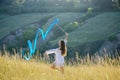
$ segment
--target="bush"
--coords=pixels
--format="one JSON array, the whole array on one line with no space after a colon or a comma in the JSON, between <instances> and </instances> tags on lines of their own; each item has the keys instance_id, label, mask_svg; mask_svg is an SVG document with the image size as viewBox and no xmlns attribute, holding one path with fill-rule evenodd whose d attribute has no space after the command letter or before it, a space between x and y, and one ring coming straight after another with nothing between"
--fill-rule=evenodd
<instances>
[{"instance_id":1,"label":"bush","mask_svg":"<svg viewBox=\"0 0 120 80\"><path fill-rule=\"evenodd\" d=\"M77 27L78 29L79 23L77 21L73 21L75 22L72 22L64 26L65 30L69 32L70 32L76 29Z\"/></svg>"},{"instance_id":2,"label":"bush","mask_svg":"<svg viewBox=\"0 0 120 80\"><path fill-rule=\"evenodd\" d=\"M32 27L28 28L26 28L22 35L22 39L23 43L25 43L29 40L33 40L35 37L36 32L36 28ZM26 46L25 44L24 46Z\"/></svg>"},{"instance_id":3,"label":"bush","mask_svg":"<svg viewBox=\"0 0 120 80\"><path fill-rule=\"evenodd\" d=\"M108 40L112 42L118 40L117 36L115 34L111 34L113 35L110 35L108 39L110 39Z\"/></svg>"},{"instance_id":4,"label":"bush","mask_svg":"<svg viewBox=\"0 0 120 80\"><path fill-rule=\"evenodd\" d=\"M79 25L80 24L76 21L74 21L73 24L74 27L78 27Z\"/></svg>"},{"instance_id":5,"label":"bush","mask_svg":"<svg viewBox=\"0 0 120 80\"><path fill-rule=\"evenodd\" d=\"M88 7L88 12L93 12L93 8L92 7Z\"/></svg>"}]
</instances>

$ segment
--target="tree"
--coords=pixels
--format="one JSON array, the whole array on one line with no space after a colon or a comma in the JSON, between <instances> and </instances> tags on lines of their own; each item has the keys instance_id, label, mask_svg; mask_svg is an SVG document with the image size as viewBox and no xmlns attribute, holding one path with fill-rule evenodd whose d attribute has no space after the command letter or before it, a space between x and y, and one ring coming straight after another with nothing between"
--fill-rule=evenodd
<instances>
[{"instance_id":1,"label":"tree","mask_svg":"<svg viewBox=\"0 0 120 80\"><path fill-rule=\"evenodd\" d=\"M120 0L113 0L114 4L114 6L118 8L119 10L120 8Z\"/></svg>"},{"instance_id":2,"label":"tree","mask_svg":"<svg viewBox=\"0 0 120 80\"><path fill-rule=\"evenodd\" d=\"M108 9L112 9L113 8L113 4L112 0L94 0L93 3L94 1L94 6L98 6L100 9L104 10Z\"/></svg>"}]
</instances>

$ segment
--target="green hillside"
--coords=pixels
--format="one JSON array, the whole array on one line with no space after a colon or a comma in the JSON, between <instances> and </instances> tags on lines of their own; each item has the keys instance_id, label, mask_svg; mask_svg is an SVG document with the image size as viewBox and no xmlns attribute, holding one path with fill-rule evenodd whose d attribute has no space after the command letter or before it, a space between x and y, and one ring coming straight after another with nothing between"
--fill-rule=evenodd
<instances>
[{"instance_id":1,"label":"green hillside","mask_svg":"<svg viewBox=\"0 0 120 80\"><path fill-rule=\"evenodd\" d=\"M45 32L48 27L48 26L54 19L59 18L60 20L59 25L65 29L66 31L71 28L69 24L70 24L77 20L77 21L79 24L79 26L75 28L72 32L69 32L69 43L68 45L72 47L88 42L94 42L92 41L102 40L108 38L110 35L115 33L119 31L120 29L120 12L105 12L107 13L102 13L94 17L90 18L89 18L85 21L84 19L84 23L81 25L82 22L80 20L84 18L86 14L87 13L39 13L23 14L14 16L10 16L6 15L8 17L5 17L5 15L0 19L0 35L0 39L2 38L6 35L12 30L22 27L27 24L34 23L34 22L38 22L42 19L47 19L47 17L51 16L45 24L47 24L41 28L45 28L44 29ZM55 45L59 39L63 38L63 35L61 34L62 35L55 40L51 40L50 43L53 43L51 44ZM74 25L71 26L74 27Z\"/></svg>"},{"instance_id":2,"label":"green hillside","mask_svg":"<svg viewBox=\"0 0 120 80\"><path fill-rule=\"evenodd\" d=\"M13 16L5 17L5 14L4 17L1 13L0 17L1 15L0 24L0 29L1 27L0 32L0 39L4 37L6 35L12 30L14 30L18 28L22 27L27 24L33 23L34 22L39 21L44 18L55 15L55 13L48 13L50 14L46 13L42 14L44 13L39 14L41 13L32 13L30 14L25 14L17 15Z\"/></svg>"},{"instance_id":3,"label":"green hillside","mask_svg":"<svg viewBox=\"0 0 120 80\"><path fill-rule=\"evenodd\" d=\"M0 29L1 27L0 32L0 39L4 37L6 35L12 30L14 30L18 28L25 26L24 25L39 21L42 19L45 19L47 17L52 16L52 18L50 18L48 22L45 24L49 25L54 19L59 18L60 20L59 24L61 25L72 21L78 17L83 15L83 13L33 13L29 14L24 14L13 16L5 17L5 14L4 17L1 13L0 17L1 15L0 24ZM48 26L44 26L43 28L47 29Z\"/></svg>"},{"instance_id":4,"label":"green hillside","mask_svg":"<svg viewBox=\"0 0 120 80\"><path fill-rule=\"evenodd\" d=\"M88 19L86 23L84 25L80 26L79 27L79 28L74 31L70 33L69 34L69 39L68 43L69 41L68 45L72 47L82 44L86 42L92 42L98 40L102 40L107 38L112 34L116 33L116 32L120 31L120 12L105 12L107 13L103 13L95 17ZM52 44L56 44L59 39L64 38L62 37L64 36L58 38L58 39L51 41Z\"/></svg>"}]
</instances>

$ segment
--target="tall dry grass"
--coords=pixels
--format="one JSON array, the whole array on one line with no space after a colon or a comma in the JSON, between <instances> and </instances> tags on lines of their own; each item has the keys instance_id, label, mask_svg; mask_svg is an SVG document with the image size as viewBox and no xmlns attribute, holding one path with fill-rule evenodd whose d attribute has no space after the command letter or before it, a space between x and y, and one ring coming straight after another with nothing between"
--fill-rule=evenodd
<instances>
[{"instance_id":1,"label":"tall dry grass","mask_svg":"<svg viewBox=\"0 0 120 80\"><path fill-rule=\"evenodd\" d=\"M63 74L61 74L61 72L54 70L53 71L50 67L50 63L43 60L46 60L44 59L32 59L29 61L24 60L17 55L12 56L8 55L10 53L6 51L6 55L4 55L0 56L0 80L120 80L120 59L119 57L114 59L108 58L110 57L102 58L98 57L93 57L93 59L90 58L88 54L85 59L82 59L77 56L76 57L78 61L72 65L71 64L70 62L67 66L67 64L65 64L65 73ZM1 55L1 51L0 53Z\"/></svg>"}]
</instances>

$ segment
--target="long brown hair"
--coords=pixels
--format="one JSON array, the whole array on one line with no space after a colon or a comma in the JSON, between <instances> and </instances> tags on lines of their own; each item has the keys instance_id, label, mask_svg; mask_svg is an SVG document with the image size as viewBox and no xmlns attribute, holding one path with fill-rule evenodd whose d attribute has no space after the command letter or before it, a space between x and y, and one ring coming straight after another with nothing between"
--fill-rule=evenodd
<instances>
[{"instance_id":1,"label":"long brown hair","mask_svg":"<svg viewBox=\"0 0 120 80\"><path fill-rule=\"evenodd\" d=\"M67 51L65 43L62 39L60 42L61 47L60 45L60 48L62 56L66 56L67 55Z\"/></svg>"}]
</instances>

